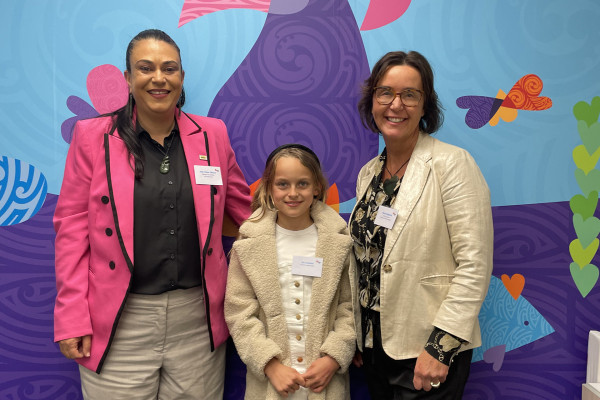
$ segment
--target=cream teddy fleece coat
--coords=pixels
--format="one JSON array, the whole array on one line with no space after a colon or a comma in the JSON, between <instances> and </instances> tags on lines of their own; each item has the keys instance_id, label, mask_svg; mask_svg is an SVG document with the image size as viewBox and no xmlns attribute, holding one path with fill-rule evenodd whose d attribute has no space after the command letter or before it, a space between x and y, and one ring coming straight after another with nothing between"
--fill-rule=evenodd
<instances>
[{"instance_id":1,"label":"cream teddy fleece coat","mask_svg":"<svg viewBox=\"0 0 600 400\"><path fill-rule=\"evenodd\" d=\"M225 317L232 337L242 360L247 366L245 399L267 400L281 398L264 374L264 367L273 357L278 358L284 365L291 366L287 327L281 295L277 262L275 233L276 211L265 210L263 217L257 221L247 221L240 227L240 236L232 247L225 301ZM341 366L323 393L309 393L309 399L350 399L348 369L356 348L356 318L357 313L355 291L356 273L354 257L351 250L352 243L344 220L330 207L319 201L312 206L311 215L318 232L316 256L323 258L322 276L313 280L312 293L306 335L305 354L308 365L325 354L335 359ZM260 208L253 216L260 215Z\"/></svg>"}]
</instances>

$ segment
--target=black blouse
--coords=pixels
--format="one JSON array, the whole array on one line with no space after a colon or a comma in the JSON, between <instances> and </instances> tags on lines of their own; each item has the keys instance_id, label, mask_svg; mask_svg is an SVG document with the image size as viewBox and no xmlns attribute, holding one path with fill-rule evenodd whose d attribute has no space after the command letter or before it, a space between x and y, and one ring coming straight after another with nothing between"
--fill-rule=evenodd
<instances>
[{"instance_id":1,"label":"black blouse","mask_svg":"<svg viewBox=\"0 0 600 400\"><path fill-rule=\"evenodd\" d=\"M134 265L131 292L141 294L159 294L170 290L191 288L202 285L199 238L190 176L183 147L177 126L166 139L164 147L153 139L143 128L138 127L139 136L143 151L144 161L144 178L135 181L134 188ZM170 162L169 172L165 174L161 173L160 168L164 155L168 151Z\"/></svg>"}]
</instances>

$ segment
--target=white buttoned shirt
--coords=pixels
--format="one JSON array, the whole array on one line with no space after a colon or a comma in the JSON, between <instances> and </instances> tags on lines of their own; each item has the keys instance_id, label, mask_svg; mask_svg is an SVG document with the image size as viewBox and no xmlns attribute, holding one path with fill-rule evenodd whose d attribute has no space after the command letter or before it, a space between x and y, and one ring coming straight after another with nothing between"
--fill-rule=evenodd
<instances>
[{"instance_id":1,"label":"white buttoned shirt","mask_svg":"<svg viewBox=\"0 0 600 400\"><path fill-rule=\"evenodd\" d=\"M305 327L308 322L313 277L292 274L292 261L294 256L314 257L316 252L317 234L316 226L314 224L307 228L297 231L288 230L276 225L276 234L277 256L280 286L288 332L291 361L291 366L302 374L310 367L306 363L305 350ZM304 388L300 389L287 399L307 399L308 391Z\"/></svg>"}]
</instances>

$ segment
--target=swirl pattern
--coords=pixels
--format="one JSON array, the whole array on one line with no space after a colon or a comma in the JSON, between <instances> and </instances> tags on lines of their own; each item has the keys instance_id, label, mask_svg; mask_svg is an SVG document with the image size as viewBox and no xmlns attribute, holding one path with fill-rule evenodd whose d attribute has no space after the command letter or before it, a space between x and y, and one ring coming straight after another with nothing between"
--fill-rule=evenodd
<instances>
[{"instance_id":1,"label":"swirl pattern","mask_svg":"<svg viewBox=\"0 0 600 400\"><path fill-rule=\"evenodd\" d=\"M0 156L0 226L14 225L23 222L27 220L37 213L46 198L47 188L47 181L43 174L35 167L22 161L4 156Z\"/></svg>"},{"instance_id":2,"label":"swirl pattern","mask_svg":"<svg viewBox=\"0 0 600 400\"><path fill-rule=\"evenodd\" d=\"M217 95L208 115L223 119L226 123L237 159L248 181L253 182L260 178L267 155L277 146L285 143L296 142L309 146L317 153L331 184L337 183L341 203L354 197L356 176L361 167L378 152L378 136L363 129L356 110L361 83L370 73L357 25L347 1L311 1L304 10L292 15L269 15L253 49Z\"/></svg>"}]
</instances>

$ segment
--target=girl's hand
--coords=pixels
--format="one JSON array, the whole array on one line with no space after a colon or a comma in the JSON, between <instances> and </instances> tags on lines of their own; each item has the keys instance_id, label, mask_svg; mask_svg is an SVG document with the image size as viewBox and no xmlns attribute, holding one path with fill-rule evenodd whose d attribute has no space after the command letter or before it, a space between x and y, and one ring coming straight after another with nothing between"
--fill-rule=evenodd
<instances>
[{"instance_id":1,"label":"girl's hand","mask_svg":"<svg viewBox=\"0 0 600 400\"><path fill-rule=\"evenodd\" d=\"M312 363L306 372L302 376L306 382L305 386L315 393L319 393L324 390L331 380L335 373L340 367L336 360L326 354L325 356L319 358Z\"/></svg>"},{"instance_id":2,"label":"girl's hand","mask_svg":"<svg viewBox=\"0 0 600 400\"><path fill-rule=\"evenodd\" d=\"M284 365L277 359L273 358L267 364L264 369L265 374L280 396L286 398L291 394L298 390L300 386L305 386L305 381L301 375L294 369Z\"/></svg>"},{"instance_id":3,"label":"girl's hand","mask_svg":"<svg viewBox=\"0 0 600 400\"><path fill-rule=\"evenodd\" d=\"M423 390L428 391L433 388L432 383L441 383L445 382L448 373L449 367L439 361L430 355L427 351L423 350L417 359L414 372L413 384L416 390Z\"/></svg>"}]
</instances>

